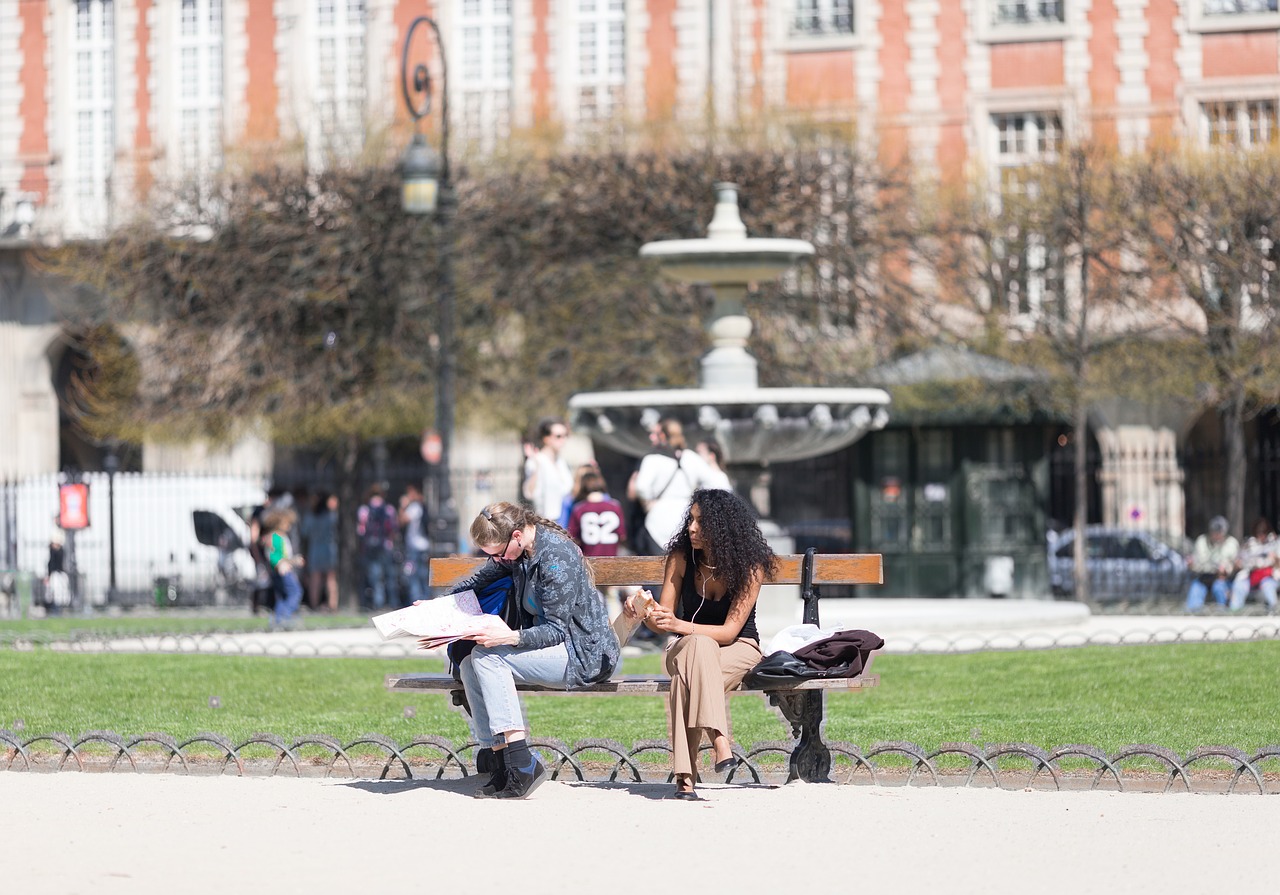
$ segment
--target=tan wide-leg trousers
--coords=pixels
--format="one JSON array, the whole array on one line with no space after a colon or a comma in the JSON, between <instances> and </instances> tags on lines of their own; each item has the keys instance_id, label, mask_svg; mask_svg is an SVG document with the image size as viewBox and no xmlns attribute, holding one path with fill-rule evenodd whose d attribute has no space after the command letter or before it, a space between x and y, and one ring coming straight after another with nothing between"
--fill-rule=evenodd
<instances>
[{"instance_id":1,"label":"tan wide-leg trousers","mask_svg":"<svg viewBox=\"0 0 1280 895\"><path fill-rule=\"evenodd\" d=\"M761 660L761 652L757 643L751 640L738 640L727 646L721 646L709 636L699 634L675 638L666 650L664 667L672 679L668 703L674 774L695 774L696 759L704 728L712 738L717 733L730 734L728 717L727 692L738 686L747 672Z\"/></svg>"}]
</instances>

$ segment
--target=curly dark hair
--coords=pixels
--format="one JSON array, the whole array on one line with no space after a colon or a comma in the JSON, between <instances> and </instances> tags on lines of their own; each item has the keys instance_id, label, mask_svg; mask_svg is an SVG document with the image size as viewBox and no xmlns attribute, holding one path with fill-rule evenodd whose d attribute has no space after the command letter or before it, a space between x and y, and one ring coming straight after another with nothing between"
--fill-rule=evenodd
<instances>
[{"instance_id":1,"label":"curly dark hair","mask_svg":"<svg viewBox=\"0 0 1280 895\"><path fill-rule=\"evenodd\" d=\"M689 563L695 562L689 532L693 505L699 506L701 537L716 568L717 577L725 582L726 597L732 600L745 592L754 573L762 569L766 579L776 572L777 564L776 556L758 527L756 511L734 492L722 489L701 489L694 492L680 528L667 545L667 553L681 552Z\"/></svg>"}]
</instances>

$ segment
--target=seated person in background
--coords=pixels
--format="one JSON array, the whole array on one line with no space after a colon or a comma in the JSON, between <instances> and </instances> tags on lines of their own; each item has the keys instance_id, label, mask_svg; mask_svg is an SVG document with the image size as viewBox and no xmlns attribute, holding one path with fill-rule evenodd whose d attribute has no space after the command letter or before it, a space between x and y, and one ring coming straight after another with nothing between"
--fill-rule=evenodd
<instances>
[{"instance_id":1,"label":"seated person in background","mask_svg":"<svg viewBox=\"0 0 1280 895\"><path fill-rule=\"evenodd\" d=\"M1240 570L1233 581L1230 600L1230 610L1240 610L1252 590L1259 591L1265 604L1273 612L1277 603L1277 562L1280 558L1280 541L1268 521L1260 517L1255 523L1252 536L1247 540L1240 554Z\"/></svg>"},{"instance_id":2,"label":"seated person in background","mask_svg":"<svg viewBox=\"0 0 1280 895\"><path fill-rule=\"evenodd\" d=\"M754 510L733 492L720 489L701 489L693 493L691 503L667 553L660 602L641 613L635 593L623 605L629 616L640 617L651 630L672 634L663 663L671 679L668 704L677 799L699 800L695 792L697 756L704 730L711 740L716 773L725 773L739 762L732 752L726 696L762 658L754 612L761 585L777 566L775 555L759 529Z\"/></svg>"},{"instance_id":3,"label":"seated person in background","mask_svg":"<svg viewBox=\"0 0 1280 895\"><path fill-rule=\"evenodd\" d=\"M1236 570L1239 547L1238 541L1228 534L1228 522L1223 516L1215 516L1210 521L1208 533L1198 537L1188 564L1194 576L1189 587L1185 607L1187 611L1198 611L1203 608L1206 596L1210 589L1216 602L1222 607L1227 605L1231 579Z\"/></svg>"}]
</instances>

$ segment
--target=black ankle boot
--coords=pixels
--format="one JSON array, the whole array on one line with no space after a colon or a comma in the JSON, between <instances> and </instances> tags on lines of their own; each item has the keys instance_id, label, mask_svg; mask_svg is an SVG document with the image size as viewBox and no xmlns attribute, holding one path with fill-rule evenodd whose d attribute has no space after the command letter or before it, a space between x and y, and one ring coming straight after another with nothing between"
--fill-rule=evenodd
<instances>
[{"instance_id":1,"label":"black ankle boot","mask_svg":"<svg viewBox=\"0 0 1280 895\"><path fill-rule=\"evenodd\" d=\"M530 752L526 742L522 740L508 747L506 759L506 784L501 790L495 793L494 797L500 799L526 799L546 778L546 770L542 763Z\"/></svg>"},{"instance_id":2,"label":"black ankle boot","mask_svg":"<svg viewBox=\"0 0 1280 895\"><path fill-rule=\"evenodd\" d=\"M478 773L491 772L489 781L474 793L476 798L491 798L507 786L507 771L505 761L505 750L494 750L486 748L478 751L475 759Z\"/></svg>"}]
</instances>

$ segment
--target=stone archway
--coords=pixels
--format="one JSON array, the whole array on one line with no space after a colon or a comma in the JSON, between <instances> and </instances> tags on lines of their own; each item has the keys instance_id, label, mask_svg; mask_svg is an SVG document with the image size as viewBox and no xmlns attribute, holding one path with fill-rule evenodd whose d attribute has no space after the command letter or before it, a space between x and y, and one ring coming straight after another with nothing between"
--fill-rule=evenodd
<instances>
[{"instance_id":1,"label":"stone archway","mask_svg":"<svg viewBox=\"0 0 1280 895\"><path fill-rule=\"evenodd\" d=\"M58 405L49 362L48 347L60 338L61 326L49 284L32 273L21 250L0 251L0 430L14 435L0 440L0 478L14 478L55 472L59 469L58 436Z\"/></svg>"}]
</instances>

